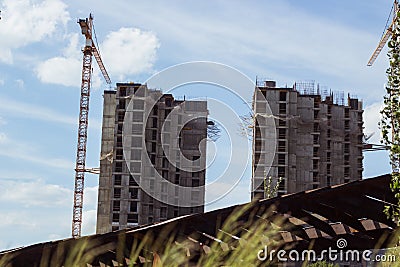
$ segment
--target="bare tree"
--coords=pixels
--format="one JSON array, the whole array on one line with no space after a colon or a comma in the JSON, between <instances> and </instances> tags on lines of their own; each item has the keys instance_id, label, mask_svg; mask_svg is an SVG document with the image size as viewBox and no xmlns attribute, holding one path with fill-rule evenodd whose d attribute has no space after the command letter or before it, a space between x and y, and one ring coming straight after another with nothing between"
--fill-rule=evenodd
<instances>
[{"instance_id":1,"label":"bare tree","mask_svg":"<svg viewBox=\"0 0 400 267\"><path fill-rule=\"evenodd\" d=\"M240 135L247 138L248 140L252 141L253 139L253 131L255 124L256 121L255 116L252 112L250 112L247 114L239 116L242 122L239 125L239 135Z\"/></svg>"},{"instance_id":2,"label":"bare tree","mask_svg":"<svg viewBox=\"0 0 400 267\"><path fill-rule=\"evenodd\" d=\"M216 141L220 138L221 134L221 128L219 124L213 121L208 121L207 124L207 135L209 139L215 142Z\"/></svg>"}]
</instances>

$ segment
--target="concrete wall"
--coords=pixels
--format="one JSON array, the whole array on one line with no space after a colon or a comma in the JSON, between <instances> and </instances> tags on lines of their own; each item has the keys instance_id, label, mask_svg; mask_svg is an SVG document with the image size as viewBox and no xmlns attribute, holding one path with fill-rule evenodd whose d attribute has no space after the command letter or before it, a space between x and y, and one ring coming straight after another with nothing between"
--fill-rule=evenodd
<instances>
[{"instance_id":1,"label":"concrete wall","mask_svg":"<svg viewBox=\"0 0 400 267\"><path fill-rule=\"evenodd\" d=\"M205 167L206 142L199 142L207 137L207 101L175 101L172 95L163 95L160 91L150 90L145 86L133 83L122 83L117 85L117 90L113 92L105 91L103 112L102 143L102 155L112 152L111 161L101 160L101 171L99 183L99 196L97 232L102 233L137 225L156 222L182 215L204 211L204 202L205 194L204 189L195 187L189 195L184 195L179 192L168 187L168 183L175 183L184 186L192 186L193 180L200 186L205 184L205 171L192 174ZM205 118L189 122L184 126L185 117L199 115ZM186 164L191 171L187 172L179 169L179 164ZM200 161L194 166L191 160L200 156ZM180 207L179 204L194 205L195 207ZM161 201L154 198L149 195L159 196ZM175 205L164 204L167 200ZM181 139L181 145L178 144L179 134ZM161 176L165 179L154 179ZM179 133L183 125L184 129Z\"/></svg>"},{"instance_id":2,"label":"concrete wall","mask_svg":"<svg viewBox=\"0 0 400 267\"><path fill-rule=\"evenodd\" d=\"M253 145L253 175L252 179L253 187L253 197L259 194L263 197L264 193L262 185L257 188L253 186L263 180L265 176L275 179L279 177L284 178L278 192L280 194L291 193L362 179L362 129L362 103L356 99L349 99L347 106L334 104L329 97L322 99L321 95L316 94L308 95L301 94L292 88L276 88L270 87L260 87L262 93L254 93L253 110L257 113L267 112L265 100L267 100L275 119L276 134L277 142L275 156L269 172L264 174L268 168L265 164L266 160L264 156L268 151L258 149L263 145L259 143L267 141L261 136L262 127L255 127Z\"/></svg>"},{"instance_id":3,"label":"concrete wall","mask_svg":"<svg viewBox=\"0 0 400 267\"><path fill-rule=\"evenodd\" d=\"M111 231L111 220L110 216L111 208L111 193L113 181L112 180L112 165L114 146L115 111L116 95L114 91L105 91L103 96L104 100L103 105L103 115L102 132L100 162L99 188L98 191L98 205L97 218L96 233L105 233Z\"/></svg>"}]
</instances>

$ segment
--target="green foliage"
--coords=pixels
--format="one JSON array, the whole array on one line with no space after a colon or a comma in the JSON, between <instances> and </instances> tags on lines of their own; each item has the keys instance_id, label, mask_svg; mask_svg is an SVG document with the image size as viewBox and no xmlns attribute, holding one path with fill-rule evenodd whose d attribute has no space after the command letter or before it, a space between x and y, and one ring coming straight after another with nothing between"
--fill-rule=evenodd
<instances>
[{"instance_id":1,"label":"green foliage","mask_svg":"<svg viewBox=\"0 0 400 267\"><path fill-rule=\"evenodd\" d=\"M392 236L391 240L389 242L388 248L386 251L385 256L385 260L381 262L379 266L382 267L400 267L400 227L398 227L395 231L395 232Z\"/></svg>"},{"instance_id":2,"label":"green foliage","mask_svg":"<svg viewBox=\"0 0 400 267\"><path fill-rule=\"evenodd\" d=\"M398 201L397 205L387 205L384 211L394 222L400 225L400 172L399 174L400 168L400 14L397 14L393 28L392 38L388 43L389 51L388 53L390 65L386 72L387 74L388 80L386 88L386 94L384 97L384 104L383 108L380 112L382 116L380 125L382 136L382 143L390 147L390 162L392 166L392 181L390 187Z\"/></svg>"},{"instance_id":3,"label":"green foliage","mask_svg":"<svg viewBox=\"0 0 400 267\"><path fill-rule=\"evenodd\" d=\"M273 184L273 180L271 176L267 178L268 177L264 176L264 196L266 199L276 197L278 192L279 186L283 178L279 176L276 182L274 186Z\"/></svg>"},{"instance_id":4,"label":"green foliage","mask_svg":"<svg viewBox=\"0 0 400 267\"><path fill-rule=\"evenodd\" d=\"M271 249L281 246L283 244L276 241L276 237L279 233L280 228L283 222L278 220L270 221L271 210L261 212L261 216L254 214L260 212L260 210L256 211L249 215L249 220L245 222L238 221L239 217L247 211L250 206L249 205L236 210L224 223L216 238L222 242L215 242L211 245L208 253L202 255L196 266L210 267L219 266L268 266L272 264L269 260L259 261L257 252L265 246ZM240 236L240 240L235 242L232 236Z\"/></svg>"},{"instance_id":5,"label":"green foliage","mask_svg":"<svg viewBox=\"0 0 400 267\"><path fill-rule=\"evenodd\" d=\"M99 261L110 266L127 266L131 267L140 266L165 267L188 266L200 266L204 267L225 266L237 267L252 266L279 266L276 260L270 261L269 256L264 260L258 260L258 251L268 246L268 251L281 249L286 250L291 249L290 245L285 247L284 241L279 239L280 233L283 229L290 230L281 219L274 219L274 206L267 210L263 207L257 210L250 205L239 207L221 224L217 226L218 231L213 242L201 243L203 233L195 232L190 235L191 240L185 235L180 235L176 225L167 226L156 236L149 231L144 235L139 234L134 238L126 236L125 232L120 232L116 242L112 239L105 243L99 243L87 238L83 238L74 242L72 247L63 241L58 244L56 253L52 253L45 248L41 256L41 263L36 267L74 267L79 266L88 267L87 262L96 262L96 258L100 256ZM395 260L388 260L378 265L384 267L400 267L400 251L399 247L388 249L386 255ZM312 263L303 262L303 266L316 267L335 267L339 265L323 261ZM13 267L13 257L7 256L0 258L0 267ZM399 242L400 232L400 227L390 241L387 247L393 247ZM100 255L107 254L115 252L114 262L105 262ZM232 238L240 235L240 239ZM248 218L243 221L243 217Z\"/></svg>"},{"instance_id":6,"label":"green foliage","mask_svg":"<svg viewBox=\"0 0 400 267\"><path fill-rule=\"evenodd\" d=\"M164 230L156 236L149 231L144 236L140 234L130 242L124 232L119 233L117 243L97 244L92 240L84 238L77 241L75 246L71 247L62 242L57 245L57 252L51 256L51 252L45 249L39 267L51 267L55 266L74 267L78 266L87 267L86 263L91 262L101 255L106 253L115 252L115 261L111 264L123 263L130 267L139 266L167 267L186 266L193 266L192 259L196 257L196 266L208 267L221 266L269 266L271 263L269 258L263 261L258 259L258 251L266 246L270 249L284 248L284 241L278 241L279 232L284 224L281 219L271 219L272 208L267 210L262 207L258 210L250 208L252 204L238 207L219 227L214 242L200 243L204 238L201 233L195 232L190 235L190 239L186 236L180 235L177 231L177 225L165 226ZM12 257L0 257L0 267L13 267ZM240 218L245 215L248 219L244 221ZM240 240L233 237L240 236ZM126 244L131 244L129 249Z\"/></svg>"}]
</instances>

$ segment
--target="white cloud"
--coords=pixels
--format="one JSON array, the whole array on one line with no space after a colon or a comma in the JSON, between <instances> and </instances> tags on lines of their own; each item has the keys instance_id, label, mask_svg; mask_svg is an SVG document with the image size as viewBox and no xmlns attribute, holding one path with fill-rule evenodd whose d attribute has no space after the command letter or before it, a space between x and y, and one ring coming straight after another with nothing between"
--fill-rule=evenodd
<instances>
[{"instance_id":1,"label":"white cloud","mask_svg":"<svg viewBox=\"0 0 400 267\"><path fill-rule=\"evenodd\" d=\"M122 28L117 31L108 34L101 47L102 56L107 69L112 76L117 76L119 80L123 80L125 76L138 74L152 71L153 65L156 58L156 52L160 45L159 41L154 33L145 31L135 28Z\"/></svg>"},{"instance_id":2,"label":"white cloud","mask_svg":"<svg viewBox=\"0 0 400 267\"><path fill-rule=\"evenodd\" d=\"M7 141L7 137L5 133L1 132L0 133L0 144L2 144L6 142Z\"/></svg>"},{"instance_id":3,"label":"white cloud","mask_svg":"<svg viewBox=\"0 0 400 267\"><path fill-rule=\"evenodd\" d=\"M16 83L18 88L21 89L25 88L24 87L24 80L20 79L16 79L15 82Z\"/></svg>"},{"instance_id":4,"label":"white cloud","mask_svg":"<svg viewBox=\"0 0 400 267\"><path fill-rule=\"evenodd\" d=\"M46 153L42 153L33 148L32 144L27 144L20 141L13 140L7 137L6 133L0 133L0 156L16 159L23 161L27 161L46 166L54 168L67 169L71 170L74 167L75 163L64 159L44 157L42 156Z\"/></svg>"},{"instance_id":5,"label":"white cloud","mask_svg":"<svg viewBox=\"0 0 400 267\"><path fill-rule=\"evenodd\" d=\"M128 75L133 75L152 71L153 65L156 58L156 53L159 46L159 42L156 36L152 32L148 32L133 28L122 28L117 31L109 33L99 48L103 62L111 78L115 79L122 80ZM61 56L51 58L38 64L36 68L36 73L39 80L44 83L59 84L66 86L70 86L79 87L81 82L82 57L79 47L79 37L77 33L70 36L70 43L64 50ZM92 88L96 89L101 87L102 81L101 74L97 66L96 60L93 58Z\"/></svg>"},{"instance_id":6,"label":"white cloud","mask_svg":"<svg viewBox=\"0 0 400 267\"><path fill-rule=\"evenodd\" d=\"M68 46L64 50L62 56L54 57L47 60L38 64L36 68L36 73L39 80L44 83L56 84L60 84L66 86L70 86L79 87L81 82L81 73L82 63L81 55L78 42L79 36L78 34L74 34L67 36L70 41Z\"/></svg>"},{"instance_id":7,"label":"white cloud","mask_svg":"<svg viewBox=\"0 0 400 267\"><path fill-rule=\"evenodd\" d=\"M51 233L53 234L49 234L48 237L49 240L57 240L62 238L63 237L59 234L57 234Z\"/></svg>"},{"instance_id":8,"label":"white cloud","mask_svg":"<svg viewBox=\"0 0 400 267\"><path fill-rule=\"evenodd\" d=\"M68 12L66 11L67 5L60 0L45 0L41 1L29 0L21 0L17 1L13 0L4 0L0 7L2 11L2 19L0 25L0 36L5 36L8 38L0 38L0 60L11 65L13 62L13 56L12 51L17 48L25 46L31 43L43 41L43 39L53 35L56 32L60 25L65 25L70 18Z\"/></svg>"},{"instance_id":9,"label":"white cloud","mask_svg":"<svg viewBox=\"0 0 400 267\"><path fill-rule=\"evenodd\" d=\"M79 87L80 83L80 68L81 62L78 60L73 58L59 57L54 57L43 62L38 65L37 70L37 74L40 81L44 83L59 84L67 86Z\"/></svg>"},{"instance_id":10,"label":"white cloud","mask_svg":"<svg viewBox=\"0 0 400 267\"><path fill-rule=\"evenodd\" d=\"M0 232L2 232L2 244L0 241L0 250L16 247L29 244L70 237L71 232L71 221L73 202L73 190L60 185L48 183L41 179L29 180L27 181L19 179L18 181L0 180L0 206L4 208L1 214L4 216L0 222ZM96 208L93 208L97 187L85 187L83 216L82 221L82 231L83 235L95 234L96 218ZM7 207L11 207L9 211Z\"/></svg>"},{"instance_id":11,"label":"white cloud","mask_svg":"<svg viewBox=\"0 0 400 267\"><path fill-rule=\"evenodd\" d=\"M0 251L2 250L35 244L52 240L51 236L58 239L70 237L71 225L71 215L72 213L65 209L53 209L36 207L38 208L22 208L17 211L2 212L2 219L0 222L0 228L2 243L0 243Z\"/></svg>"},{"instance_id":12,"label":"white cloud","mask_svg":"<svg viewBox=\"0 0 400 267\"><path fill-rule=\"evenodd\" d=\"M223 182L214 182L213 186L207 187L206 194L205 203L206 203L205 207L206 211L209 211L230 206L232 205L246 203L250 201L249 186L245 184L241 183L235 185ZM214 202L209 203L210 200ZM227 194L225 193L230 192Z\"/></svg>"},{"instance_id":13,"label":"white cloud","mask_svg":"<svg viewBox=\"0 0 400 267\"><path fill-rule=\"evenodd\" d=\"M84 204L82 218L82 233L83 235L87 235L94 234L96 230L97 212L97 202L98 190L98 186L93 186L95 187L88 187L84 188Z\"/></svg>"},{"instance_id":14,"label":"white cloud","mask_svg":"<svg viewBox=\"0 0 400 267\"><path fill-rule=\"evenodd\" d=\"M47 184L42 180L37 180L28 182L14 181L0 181L0 202L5 203L21 204L22 206L27 207L39 206L42 207L58 207L65 206L69 207L72 202L73 191L69 189L63 187L59 185L51 184Z\"/></svg>"},{"instance_id":15,"label":"white cloud","mask_svg":"<svg viewBox=\"0 0 400 267\"><path fill-rule=\"evenodd\" d=\"M265 75L281 82L290 84L296 80L325 78L330 80L328 85L337 90L351 89L365 99L380 96L382 80L385 76L383 61L376 62L373 69L365 67L367 62L379 39L366 25L367 21L360 23L347 24L329 16L325 16L304 8L300 9L289 1L266 1L262 4L257 4L258 8L243 2L231 1L229 5L221 5L224 10L223 15L213 6L201 3L198 10L192 5L172 5L168 8L161 5L153 5L151 12L154 16L142 11L149 9L147 4L133 6L123 3L108 5L106 6L114 20L121 20L118 10L125 10L141 24L155 31L163 43L162 59L169 62L177 63L190 60L208 60L224 62L253 75L252 79L257 75ZM123 22L130 23L131 18L127 17ZM252 17L243 16L239 14L252 14ZM209 12L204 13L200 11L207 8ZM199 12L201 16L192 15ZM326 85L324 80L318 81ZM381 58L386 54L382 51Z\"/></svg>"},{"instance_id":16,"label":"white cloud","mask_svg":"<svg viewBox=\"0 0 400 267\"><path fill-rule=\"evenodd\" d=\"M367 143L380 144L380 136L381 138L380 130L378 126L379 121L381 120L381 116L380 111L382 108L383 104L380 100L380 102L377 102L365 107L363 116L364 122L364 128L365 126L364 132L367 136L372 135L369 139Z\"/></svg>"},{"instance_id":17,"label":"white cloud","mask_svg":"<svg viewBox=\"0 0 400 267\"><path fill-rule=\"evenodd\" d=\"M61 114L53 110L47 108L13 100L2 96L0 98L0 111L5 112L9 112L15 115L20 115L27 118L31 118L39 120L59 123L73 125L78 125L78 118ZM101 122L97 120L91 118L90 120L89 127L96 129L101 129Z\"/></svg>"},{"instance_id":18,"label":"white cloud","mask_svg":"<svg viewBox=\"0 0 400 267\"><path fill-rule=\"evenodd\" d=\"M16 169L8 170L4 169L0 174L0 180L7 180L18 181L16 180L23 181L29 181L42 179L44 177L41 175L30 172L28 173L22 169L14 170Z\"/></svg>"},{"instance_id":19,"label":"white cloud","mask_svg":"<svg viewBox=\"0 0 400 267\"><path fill-rule=\"evenodd\" d=\"M67 35L66 38L69 39L69 45L64 49L63 54L64 55L68 57L80 58L82 57L82 53L80 47L80 35L77 33L72 33L74 34Z\"/></svg>"},{"instance_id":20,"label":"white cloud","mask_svg":"<svg viewBox=\"0 0 400 267\"><path fill-rule=\"evenodd\" d=\"M7 209L2 210L2 219L0 223L1 240L5 242L0 243L0 250L14 248L28 245L36 243L49 241L54 238L60 239L70 237L71 225L71 220L72 210L66 207L61 206L53 207L29 206L25 207L14 203L14 205L3 201L0 203L2 207L12 207L12 210L8 211ZM70 202L72 208L72 199Z\"/></svg>"},{"instance_id":21,"label":"white cloud","mask_svg":"<svg viewBox=\"0 0 400 267\"><path fill-rule=\"evenodd\" d=\"M7 123L7 122L4 118L0 116L0 126L8 124ZM1 136L0 138L1 140Z\"/></svg>"},{"instance_id":22,"label":"white cloud","mask_svg":"<svg viewBox=\"0 0 400 267\"><path fill-rule=\"evenodd\" d=\"M87 235L94 234L96 229L96 223L97 211L95 210L86 210L88 211L83 211L82 218L82 231L83 235Z\"/></svg>"},{"instance_id":23,"label":"white cloud","mask_svg":"<svg viewBox=\"0 0 400 267\"><path fill-rule=\"evenodd\" d=\"M86 209L97 209L98 186L93 186L95 187L88 187L84 188L84 205Z\"/></svg>"},{"instance_id":24,"label":"white cloud","mask_svg":"<svg viewBox=\"0 0 400 267\"><path fill-rule=\"evenodd\" d=\"M10 226L14 227L19 226L30 229L34 228L36 225L29 220L21 219L24 218L28 218L26 213L21 211L14 211L3 214L2 218L0 221L0 227Z\"/></svg>"}]
</instances>

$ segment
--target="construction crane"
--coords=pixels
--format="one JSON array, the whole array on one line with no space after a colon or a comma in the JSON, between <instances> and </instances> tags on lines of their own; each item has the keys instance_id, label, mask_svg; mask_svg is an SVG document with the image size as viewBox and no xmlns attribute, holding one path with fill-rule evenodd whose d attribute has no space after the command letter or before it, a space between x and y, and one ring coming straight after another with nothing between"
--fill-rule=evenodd
<instances>
[{"instance_id":1,"label":"construction crane","mask_svg":"<svg viewBox=\"0 0 400 267\"><path fill-rule=\"evenodd\" d=\"M394 29L393 28L395 24L395 20L396 20L399 9L398 1L396 0L395 0L393 5L386 23L385 28L379 43L378 45L374 51L367 64L367 66L372 66L378 56L389 39L392 35ZM369 136L364 136L366 137L363 143L363 151L373 151L386 150L390 149L390 147L386 145L376 144L367 143L368 139L372 136L372 134ZM390 20L390 24L389 26L389 22Z\"/></svg>"},{"instance_id":2,"label":"construction crane","mask_svg":"<svg viewBox=\"0 0 400 267\"><path fill-rule=\"evenodd\" d=\"M396 20L399 9L398 1L396 0L395 0L391 11L389 16L383 33L380 41L378 45L372 55L367 64L367 66L372 66L372 65L380 53L390 37L392 36L393 30L394 25ZM390 24L388 27L389 21L392 15L392 19Z\"/></svg>"},{"instance_id":3,"label":"construction crane","mask_svg":"<svg viewBox=\"0 0 400 267\"><path fill-rule=\"evenodd\" d=\"M77 238L81 236L82 212L83 204L84 180L85 172L90 171L85 168L87 140L88 119L90 92L92 68L92 56L94 56L103 75L107 84L111 84L110 78L101 59L99 51L96 47L93 39L93 35L96 38L93 25L93 18L90 13L89 18L77 20L79 25L80 25L82 34L85 36L86 41L85 46L82 50L83 54L82 79L81 86L80 106L79 119L78 134L77 151L75 173L74 204L73 208L72 229L72 237Z\"/></svg>"}]
</instances>

